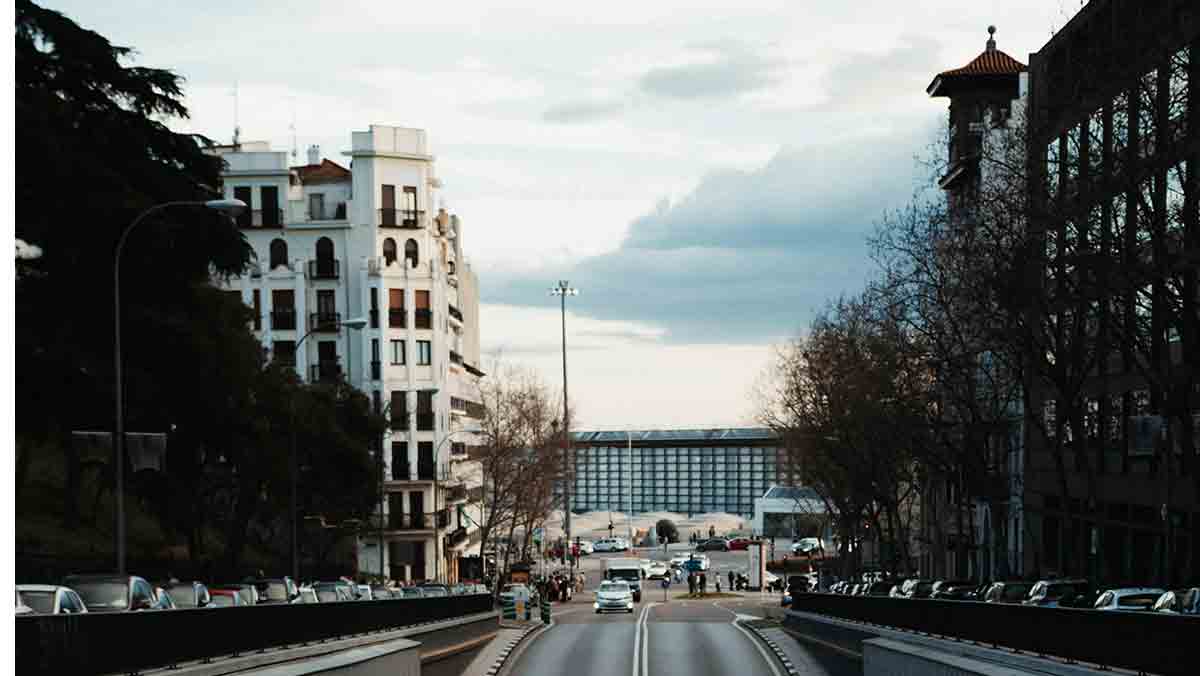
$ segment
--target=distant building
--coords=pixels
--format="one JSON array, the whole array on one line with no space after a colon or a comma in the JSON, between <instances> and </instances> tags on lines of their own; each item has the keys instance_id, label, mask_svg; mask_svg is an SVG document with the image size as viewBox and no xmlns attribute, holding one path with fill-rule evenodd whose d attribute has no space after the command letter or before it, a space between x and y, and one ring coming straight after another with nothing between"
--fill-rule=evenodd
<instances>
[{"instance_id":1,"label":"distant building","mask_svg":"<svg viewBox=\"0 0 1200 676\"><path fill-rule=\"evenodd\" d=\"M764 428L576 432L573 436L574 480L571 493L572 512L609 510L633 513L667 511L690 515L723 511L750 519L754 514L754 501L772 485L790 480L789 460L781 441L771 430Z\"/></svg>"},{"instance_id":2,"label":"distant building","mask_svg":"<svg viewBox=\"0 0 1200 676\"><path fill-rule=\"evenodd\" d=\"M227 163L222 175L224 197L240 199L251 207L237 220L257 258L246 275L222 282L253 311L252 327L272 359L294 365L301 378L311 382L343 379L371 396L375 409L388 415L392 429L380 442L385 500L372 532L382 527L384 550L381 558L378 534L359 539L359 572L399 580L457 580L457 557L469 545L471 524L460 508L468 497L452 465L466 458L468 420L478 417L479 341L478 281L464 255L462 221L442 209L434 209L439 183L423 130L375 125L351 135L349 168L321 157L318 147L310 147L306 165L290 166L287 153L273 150L263 141L214 148ZM358 317L368 320L364 330L350 330L339 323Z\"/></svg>"},{"instance_id":3,"label":"distant building","mask_svg":"<svg viewBox=\"0 0 1200 676\"><path fill-rule=\"evenodd\" d=\"M755 499L752 526L754 534L774 538L809 537L821 537L828 540L832 537L825 503L813 489L805 487L772 485L761 497Z\"/></svg>"}]
</instances>

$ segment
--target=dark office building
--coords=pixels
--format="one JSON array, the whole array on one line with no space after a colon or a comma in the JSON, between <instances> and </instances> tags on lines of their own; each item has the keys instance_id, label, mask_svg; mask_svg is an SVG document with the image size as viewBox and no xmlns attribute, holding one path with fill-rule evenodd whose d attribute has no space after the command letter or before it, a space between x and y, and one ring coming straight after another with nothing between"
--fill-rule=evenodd
<instances>
[{"instance_id":1,"label":"dark office building","mask_svg":"<svg viewBox=\"0 0 1200 676\"><path fill-rule=\"evenodd\" d=\"M1046 251L1030 272L1042 294L1027 319L1047 325L1057 351L1046 355L1033 389L1026 426L1024 570L1082 575L1098 580L1169 584L1200 580L1200 465L1194 450L1200 438L1200 231L1197 220L1200 104L1190 93L1190 83L1200 69L1200 4L1194 0L1092 0L1040 50L1030 56L1029 142L1032 207L1028 225ZM1039 345L1030 362L1044 359Z\"/></svg>"},{"instance_id":2,"label":"dark office building","mask_svg":"<svg viewBox=\"0 0 1200 676\"><path fill-rule=\"evenodd\" d=\"M612 431L575 433L573 446L575 481L572 487L571 502L573 512L609 510L634 513L668 511L691 515L712 512L725 512L751 519L754 514L754 503L772 484L787 483L790 478L786 454L780 440L771 430L762 428L734 428L728 429Z\"/></svg>"}]
</instances>

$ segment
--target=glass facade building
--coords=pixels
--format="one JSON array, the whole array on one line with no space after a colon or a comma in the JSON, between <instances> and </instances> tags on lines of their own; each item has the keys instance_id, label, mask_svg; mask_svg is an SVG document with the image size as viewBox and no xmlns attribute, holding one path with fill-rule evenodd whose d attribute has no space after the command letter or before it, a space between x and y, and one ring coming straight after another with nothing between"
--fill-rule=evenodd
<instances>
[{"instance_id":1,"label":"glass facade building","mask_svg":"<svg viewBox=\"0 0 1200 676\"><path fill-rule=\"evenodd\" d=\"M774 484L788 482L790 466L779 439L771 430L763 428L727 428L699 430L663 430L578 432L573 435L574 475L571 497L572 511L576 513L609 510L633 513L667 511L691 515L712 512L725 512L753 518L755 500Z\"/></svg>"}]
</instances>

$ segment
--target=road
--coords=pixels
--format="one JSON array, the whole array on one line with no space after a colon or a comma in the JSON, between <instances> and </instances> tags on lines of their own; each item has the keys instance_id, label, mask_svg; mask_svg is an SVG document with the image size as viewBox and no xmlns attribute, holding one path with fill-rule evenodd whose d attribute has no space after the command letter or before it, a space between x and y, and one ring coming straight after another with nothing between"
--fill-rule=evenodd
<instances>
[{"instance_id":1,"label":"road","mask_svg":"<svg viewBox=\"0 0 1200 676\"><path fill-rule=\"evenodd\" d=\"M554 605L555 624L517 651L506 674L568 674L572 676L668 676L674 674L690 676L719 676L729 674L740 676L783 676L784 670L759 642L733 623L739 617L779 617L778 595L751 593L735 599L680 600L680 585L673 586L664 604L662 590L654 580L645 582L643 600L632 613L596 615L591 607L592 591L600 579L601 561L610 555L593 555L582 559L589 591L577 596L572 603ZM815 655L804 673L816 676L845 676L861 674L861 664L834 654ZM745 570L746 552L710 554L714 571ZM653 555L648 552L633 555L639 558L664 559L661 549ZM823 650L803 645L805 651Z\"/></svg>"}]
</instances>

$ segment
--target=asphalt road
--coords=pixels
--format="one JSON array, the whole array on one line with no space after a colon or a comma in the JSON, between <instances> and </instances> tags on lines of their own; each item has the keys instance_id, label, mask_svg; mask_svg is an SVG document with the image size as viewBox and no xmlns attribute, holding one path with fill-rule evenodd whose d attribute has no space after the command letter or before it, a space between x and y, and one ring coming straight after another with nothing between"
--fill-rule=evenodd
<instances>
[{"instance_id":1,"label":"asphalt road","mask_svg":"<svg viewBox=\"0 0 1200 676\"><path fill-rule=\"evenodd\" d=\"M739 615L763 617L776 613L755 594L744 599L702 600L680 600L673 598L679 588L673 588L670 602L661 603L661 590L650 592L633 614L594 614L589 593L572 603L555 606L555 624L523 647L508 673L516 675L532 674L569 674L573 676L667 676L675 674L690 676L756 675L781 676L784 672L774 657L733 622ZM851 661L833 662L834 669L806 672L817 676L839 676L861 673L861 667Z\"/></svg>"}]
</instances>

